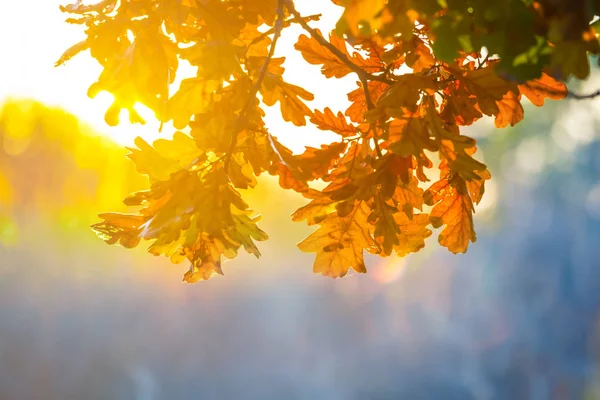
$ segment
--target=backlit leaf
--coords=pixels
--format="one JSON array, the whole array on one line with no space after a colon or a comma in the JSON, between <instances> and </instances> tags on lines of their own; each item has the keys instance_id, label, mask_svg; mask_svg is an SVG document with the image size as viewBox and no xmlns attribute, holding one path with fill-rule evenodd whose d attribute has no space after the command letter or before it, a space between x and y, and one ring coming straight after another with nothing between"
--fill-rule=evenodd
<instances>
[{"instance_id":1,"label":"backlit leaf","mask_svg":"<svg viewBox=\"0 0 600 400\"><path fill-rule=\"evenodd\" d=\"M167 104L167 111L165 121L172 120L175 128L182 129L189 123L192 115L208 112L212 103L212 98L215 92L220 86L220 82L213 80L206 80L199 78L190 78L182 81L179 90L169 100Z\"/></svg>"},{"instance_id":2,"label":"backlit leaf","mask_svg":"<svg viewBox=\"0 0 600 400\"><path fill-rule=\"evenodd\" d=\"M366 272L363 255L364 250L375 251L377 247L370 233L370 224L366 221L371 209L363 202L357 202L352 212L344 217L340 217L336 213L328 215L317 230L297 245L303 252L317 252L313 271L331 277L344 277L350 268L361 273Z\"/></svg>"},{"instance_id":3,"label":"backlit leaf","mask_svg":"<svg viewBox=\"0 0 600 400\"><path fill-rule=\"evenodd\" d=\"M472 201L468 193L464 180L459 177L451 178L448 174L436 182L425 192L425 202L429 205L433 205L429 218L433 227L436 228L446 225L439 236L439 243L454 253L462 253L466 252L470 241L474 242L477 240L473 224L473 214L474 210Z\"/></svg>"},{"instance_id":4,"label":"backlit leaf","mask_svg":"<svg viewBox=\"0 0 600 400\"><path fill-rule=\"evenodd\" d=\"M323 112L316 110L309 120L321 130L330 130L344 137L348 137L356 135L357 131L357 127L348 123L345 116L340 112L336 115L329 108L325 108Z\"/></svg>"},{"instance_id":5,"label":"backlit leaf","mask_svg":"<svg viewBox=\"0 0 600 400\"><path fill-rule=\"evenodd\" d=\"M521 94L525 96L536 106L541 107L544 103L545 99L559 100L564 99L567 95L568 91L564 83L556 80L548 75L544 73L539 79L528 81L518 86Z\"/></svg>"}]
</instances>

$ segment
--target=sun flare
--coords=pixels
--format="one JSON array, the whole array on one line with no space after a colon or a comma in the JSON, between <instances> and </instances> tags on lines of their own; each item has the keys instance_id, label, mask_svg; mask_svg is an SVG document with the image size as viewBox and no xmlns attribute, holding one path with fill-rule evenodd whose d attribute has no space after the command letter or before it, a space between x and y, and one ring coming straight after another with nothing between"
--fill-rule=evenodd
<instances>
[{"instance_id":1,"label":"sun flare","mask_svg":"<svg viewBox=\"0 0 600 400\"><path fill-rule=\"evenodd\" d=\"M130 124L127 111L121 111L119 125L112 127L105 123L104 114L113 101L113 95L103 91L93 98L87 97L87 89L98 77L103 68L86 51L70 60L64 65L54 68L55 62L68 47L84 38L82 27L67 24L59 6L69 2L64 0L32 0L26 2L22 1L0 2L0 34L4 37L13 37L18 39L0 42L0 53L12 55L11 62L0 65L0 76L9 78L0 83L0 102L8 98L28 98L38 100L48 105L59 106L72 113L99 133L124 146L132 146L135 138L139 136L150 142L159 138L171 137L175 130L171 124L160 125L153 112L139 102L133 107L146 120L145 124ZM312 108L318 108L328 104L337 104L341 110L348 105L345 94L354 88L356 78L348 77L332 82L323 78L318 69L304 62L297 52L293 51L293 45L301 31L298 27L291 27L284 32L276 56L285 56L286 77L289 81L300 85L317 94L317 99L311 103ZM321 131L313 127L296 127L283 121L277 105L266 109L265 121L269 129L294 152L302 152L306 145L315 146L335 139L335 134ZM324 31L331 29L340 17L341 8L330 3L314 2L304 2L297 7L306 15L321 14L321 20L313 25ZM182 79L193 76L194 72L189 66L183 65L178 69L178 76L171 89L172 94L177 90ZM29 23L25 24L13 15L28 15ZM32 14L29 9L36 9Z\"/></svg>"}]
</instances>

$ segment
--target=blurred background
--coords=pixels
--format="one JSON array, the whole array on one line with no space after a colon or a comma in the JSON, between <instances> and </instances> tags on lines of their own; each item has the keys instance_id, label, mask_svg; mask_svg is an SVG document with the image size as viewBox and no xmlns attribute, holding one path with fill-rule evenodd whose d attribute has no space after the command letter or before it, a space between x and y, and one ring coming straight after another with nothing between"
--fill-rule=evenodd
<instances>
[{"instance_id":1,"label":"blurred background","mask_svg":"<svg viewBox=\"0 0 600 400\"><path fill-rule=\"evenodd\" d=\"M480 122L467 133L477 138L493 178L475 218L478 240L465 255L453 255L438 245L434 234L423 251L405 258L368 258L369 273L333 280L311 273L313 255L301 253L294 245L312 230L289 220L289 215L304 202L298 195L277 189L275 180L265 177L258 189L245 194L253 209L264 215L261 226L272 238L261 245L261 260L243 254L223 266L225 276L191 286L180 282L187 265L171 265L168 260L146 254L143 247L131 250L106 245L88 229L100 211L125 211L120 201L129 193L147 184L124 156L129 139L142 134L149 140L157 136L156 126L122 126L113 131L102 124L104 101L84 98L86 89L98 72L81 60L66 69L51 69L61 50L80 39L72 30L48 40L13 24L24 43L30 40L31 49L5 39L11 14L24 12L25 2L0 3L1 50L15 59L0 69L0 399L478 399L600 399L600 100L549 102L542 108L526 107L526 119L514 128L495 131L490 121ZM41 2L31 17L54 33L64 28L54 1ZM586 92L600 88L600 74L596 72L576 90ZM288 144L301 146L287 130ZM39 54L35 65L28 53Z\"/></svg>"}]
</instances>

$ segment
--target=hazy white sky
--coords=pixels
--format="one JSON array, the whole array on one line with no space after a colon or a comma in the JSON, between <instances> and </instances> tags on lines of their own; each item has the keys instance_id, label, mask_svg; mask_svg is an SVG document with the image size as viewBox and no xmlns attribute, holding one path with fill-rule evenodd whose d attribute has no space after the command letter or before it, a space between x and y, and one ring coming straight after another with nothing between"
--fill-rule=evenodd
<instances>
[{"instance_id":1,"label":"hazy white sky","mask_svg":"<svg viewBox=\"0 0 600 400\"><path fill-rule=\"evenodd\" d=\"M110 96L99 96L95 99L89 99L86 94L88 86L99 76L101 68L86 52L69 61L65 66L55 68L54 63L65 49L84 38L82 27L64 23L66 16L60 12L59 5L69 3L61 0L1 0L0 5L0 50L2 62L0 66L0 102L7 97L26 97L40 100L48 104L61 106L76 115L99 131L126 145L131 144L136 136L142 136L149 140L162 136L170 136L174 130L168 125L161 135L157 132L159 124L150 118L146 125L130 125L126 120L117 128L108 127L104 121L104 113L111 101ZM346 93L355 87L356 76L349 76L341 80L325 80L320 74L318 66L309 65L293 50L293 45L301 29L296 26L286 30L279 43L277 55L286 55L286 78L290 83L299 84L315 94L316 99L308 106L321 109L326 106L341 110L347 107ZM312 127L298 128L281 120L277 104L275 112L268 112L266 122L272 132L295 151L302 151L304 144L313 145L335 139L335 134L320 131ZM323 20L312 25L326 31L332 28L340 15L340 9L328 1L316 0L297 2L299 11L304 15L323 13Z\"/></svg>"}]
</instances>

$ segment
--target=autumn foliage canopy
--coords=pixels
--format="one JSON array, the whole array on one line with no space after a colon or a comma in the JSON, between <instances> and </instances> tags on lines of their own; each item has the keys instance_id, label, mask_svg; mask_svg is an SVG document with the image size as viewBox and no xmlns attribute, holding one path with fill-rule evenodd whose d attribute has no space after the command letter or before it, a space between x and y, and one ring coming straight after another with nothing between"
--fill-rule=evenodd
<instances>
[{"instance_id":1,"label":"autumn foliage canopy","mask_svg":"<svg viewBox=\"0 0 600 400\"><path fill-rule=\"evenodd\" d=\"M382 256L403 255L422 249L433 228L442 228L438 243L455 253L465 252L476 237L473 221L474 205L481 201L486 181L492 177L485 164L477 160L475 140L460 133L462 128L490 115L498 128L515 125L524 118L523 99L541 107L546 99L563 99L569 94L564 83L569 78L585 79L590 73L589 54L599 54L599 42L592 23L600 12L600 0L332 0L345 10L334 31L321 33L310 25L319 15L302 16L292 0L105 0L93 5L75 4L61 8L69 15L68 22L85 27L86 39L67 50L58 65L86 49L104 68L97 81L89 87L89 96L108 90L116 99L105 115L108 124L117 125L121 109L128 109L131 122L144 122L132 106L138 101L151 108L162 122L171 121L177 130L171 140L158 140L151 145L139 138L129 156L139 172L149 177L149 189L131 194L124 202L135 211L130 214L105 213L93 228L107 243L132 248L143 240L151 242L148 252L169 257L175 264L187 260L192 264L183 279L192 283L221 273L222 258L234 258L241 247L259 257L256 242L268 239L238 190L256 187L259 174L277 175L281 188L296 191L306 198L306 204L292 214L292 220L315 226L316 230L298 245L302 251L316 253L314 271L330 277L343 277L350 268L365 273L364 251ZM347 110L311 109L314 94L284 77L284 57L273 57L281 32L295 23L304 29L292 48L327 78L356 77L356 88L346 95L351 104ZM263 122L264 107L278 103L284 120L297 126L308 124L338 134L338 141L294 155ZM184 79L176 92L169 91L183 59L198 72ZM440 175L431 183L424 171L436 165Z\"/></svg>"}]
</instances>

